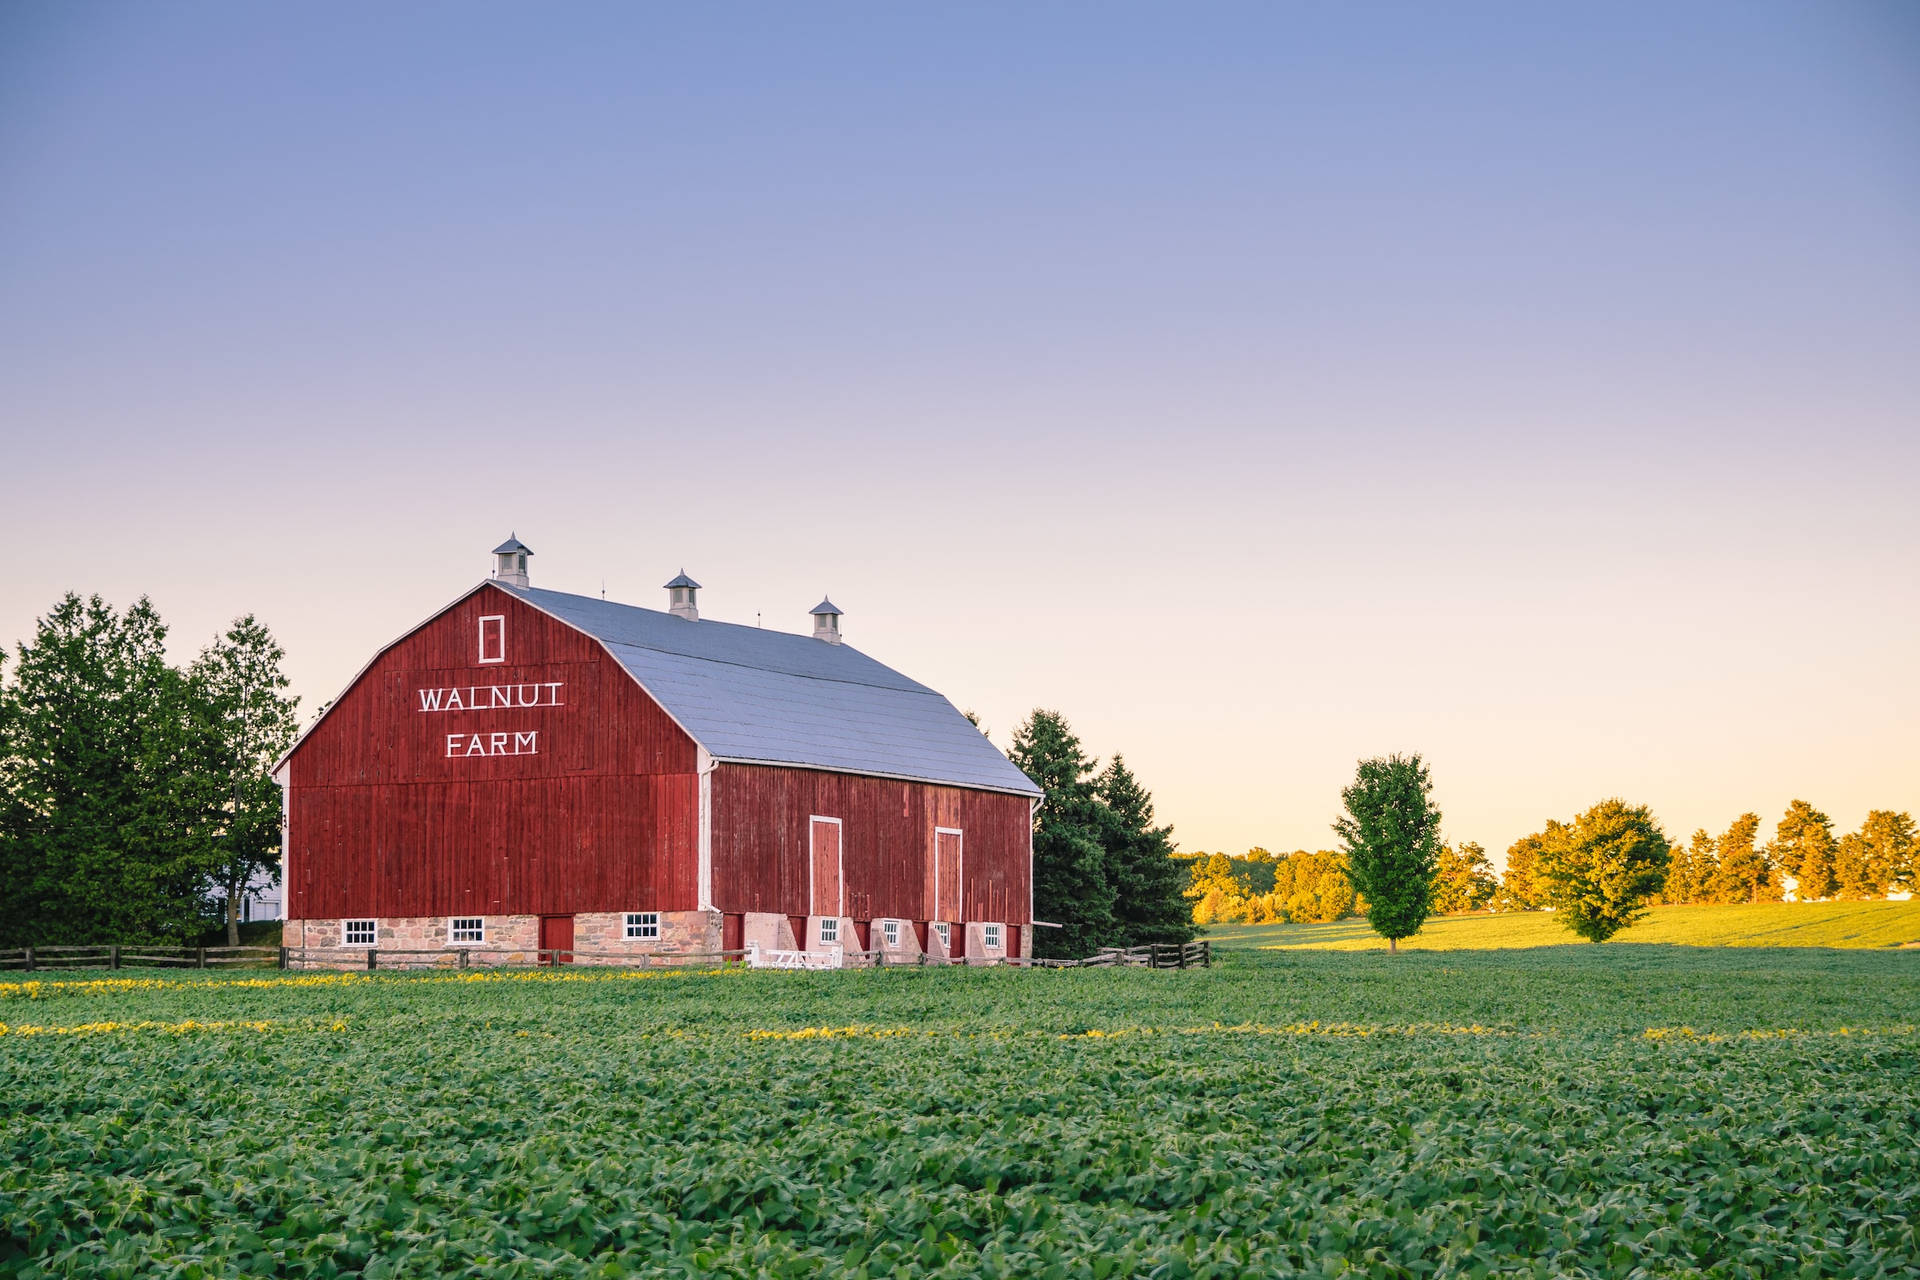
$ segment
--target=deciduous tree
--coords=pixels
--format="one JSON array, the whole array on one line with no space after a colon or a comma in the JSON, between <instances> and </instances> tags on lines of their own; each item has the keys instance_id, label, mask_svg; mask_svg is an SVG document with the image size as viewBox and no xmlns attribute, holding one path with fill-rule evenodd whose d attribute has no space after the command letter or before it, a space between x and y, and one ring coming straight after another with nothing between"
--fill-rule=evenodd
<instances>
[{"instance_id":1,"label":"deciduous tree","mask_svg":"<svg viewBox=\"0 0 1920 1280\"><path fill-rule=\"evenodd\" d=\"M1536 872L1542 850L1561 837L1563 826L1556 820L1550 820L1543 831L1525 836L1513 843L1507 851L1505 872L1500 879L1496 902L1500 910L1534 910L1544 905L1544 887L1537 882Z\"/></svg>"},{"instance_id":2,"label":"deciduous tree","mask_svg":"<svg viewBox=\"0 0 1920 1280\"><path fill-rule=\"evenodd\" d=\"M1560 841L1546 853L1537 872L1561 923L1592 942L1602 942L1643 915L1648 901L1659 891L1666 875L1670 845L1647 808L1614 798L1602 801L1578 816Z\"/></svg>"},{"instance_id":3,"label":"deciduous tree","mask_svg":"<svg viewBox=\"0 0 1920 1280\"><path fill-rule=\"evenodd\" d=\"M1356 892L1367 900L1369 924L1397 952L1397 941L1418 931L1431 911L1433 874L1437 861L1441 815L1432 802L1429 770L1417 754L1361 760L1353 783L1341 793L1347 813L1332 825L1344 844L1348 876Z\"/></svg>"},{"instance_id":4,"label":"deciduous tree","mask_svg":"<svg viewBox=\"0 0 1920 1280\"><path fill-rule=\"evenodd\" d=\"M1498 882L1482 847L1478 843L1466 842L1457 847L1443 843L1438 852L1433 883L1433 912L1446 914L1481 910L1491 901L1498 888Z\"/></svg>"}]
</instances>

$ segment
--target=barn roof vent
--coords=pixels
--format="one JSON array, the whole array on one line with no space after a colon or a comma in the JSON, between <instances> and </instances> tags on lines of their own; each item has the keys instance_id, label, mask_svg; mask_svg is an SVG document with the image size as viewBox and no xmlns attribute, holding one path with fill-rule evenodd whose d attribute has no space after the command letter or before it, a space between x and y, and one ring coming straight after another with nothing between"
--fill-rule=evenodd
<instances>
[{"instance_id":1,"label":"barn roof vent","mask_svg":"<svg viewBox=\"0 0 1920 1280\"><path fill-rule=\"evenodd\" d=\"M813 637L837 645L842 642L838 623L843 612L828 598L823 598L822 602L810 611L814 621Z\"/></svg>"},{"instance_id":2,"label":"barn roof vent","mask_svg":"<svg viewBox=\"0 0 1920 1280\"><path fill-rule=\"evenodd\" d=\"M698 621L699 617L696 601L696 593L701 585L690 578L683 570L665 585L670 594L670 614L691 621Z\"/></svg>"},{"instance_id":3,"label":"barn roof vent","mask_svg":"<svg viewBox=\"0 0 1920 1280\"><path fill-rule=\"evenodd\" d=\"M510 533L509 539L493 550L496 561L494 579L506 585L526 588L530 586L527 559L533 552Z\"/></svg>"}]
</instances>

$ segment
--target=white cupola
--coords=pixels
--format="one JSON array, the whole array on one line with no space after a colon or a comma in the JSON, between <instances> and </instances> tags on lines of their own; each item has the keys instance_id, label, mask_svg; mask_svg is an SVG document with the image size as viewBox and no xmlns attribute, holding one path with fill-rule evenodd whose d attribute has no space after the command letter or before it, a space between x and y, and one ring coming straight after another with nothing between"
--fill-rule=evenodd
<instances>
[{"instance_id":1,"label":"white cupola","mask_svg":"<svg viewBox=\"0 0 1920 1280\"><path fill-rule=\"evenodd\" d=\"M497 561L493 578L505 585L526 588L530 586L527 561L532 552L511 533L509 539L492 551Z\"/></svg>"},{"instance_id":2,"label":"white cupola","mask_svg":"<svg viewBox=\"0 0 1920 1280\"><path fill-rule=\"evenodd\" d=\"M828 598L823 598L822 602L810 611L814 621L813 637L838 646L841 642L839 623L842 613Z\"/></svg>"},{"instance_id":3,"label":"white cupola","mask_svg":"<svg viewBox=\"0 0 1920 1280\"><path fill-rule=\"evenodd\" d=\"M683 570L665 585L669 593L671 615L691 621L699 621L699 616L696 601L696 593L701 585L690 578Z\"/></svg>"}]
</instances>

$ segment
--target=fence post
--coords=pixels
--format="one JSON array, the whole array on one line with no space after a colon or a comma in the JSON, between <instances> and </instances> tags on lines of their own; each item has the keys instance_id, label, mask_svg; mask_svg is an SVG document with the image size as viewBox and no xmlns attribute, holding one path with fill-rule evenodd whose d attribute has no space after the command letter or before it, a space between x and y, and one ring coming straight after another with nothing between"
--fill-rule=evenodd
<instances>
[{"instance_id":1,"label":"fence post","mask_svg":"<svg viewBox=\"0 0 1920 1280\"><path fill-rule=\"evenodd\" d=\"M206 949L204 946L196 948L196 967L202 969L206 969Z\"/></svg>"},{"instance_id":2,"label":"fence post","mask_svg":"<svg viewBox=\"0 0 1920 1280\"><path fill-rule=\"evenodd\" d=\"M1210 940L1202 940L1202 956L1203 966L1210 967Z\"/></svg>"},{"instance_id":3,"label":"fence post","mask_svg":"<svg viewBox=\"0 0 1920 1280\"><path fill-rule=\"evenodd\" d=\"M285 971L288 967L288 949L284 944L278 948L278 968Z\"/></svg>"},{"instance_id":4,"label":"fence post","mask_svg":"<svg viewBox=\"0 0 1920 1280\"><path fill-rule=\"evenodd\" d=\"M366 967L368 971L374 971L377 967L377 948L369 948L367 952L367 958Z\"/></svg>"},{"instance_id":5,"label":"fence post","mask_svg":"<svg viewBox=\"0 0 1920 1280\"><path fill-rule=\"evenodd\" d=\"M111 970L119 970L121 966L121 949L119 945L115 944L110 947L109 966Z\"/></svg>"},{"instance_id":6,"label":"fence post","mask_svg":"<svg viewBox=\"0 0 1920 1280\"><path fill-rule=\"evenodd\" d=\"M36 966L34 949L30 946L24 948L24 967L26 972L33 972Z\"/></svg>"},{"instance_id":7,"label":"fence post","mask_svg":"<svg viewBox=\"0 0 1920 1280\"><path fill-rule=\"evenodd\" d=\"M458 967L463 970L469 968L469 950L464 948L458 950Z\"/></svg>"},{"instance_id":8,"label":"fence post","mask_svg":"<svg viewBox=\"0 0 1920 1280\"><path fill-rule=\"evenodd\" d=\"M1188 968L1187 944L1178 944L1178 968L1183 969Z\"/></svg>"}]
</instances>

